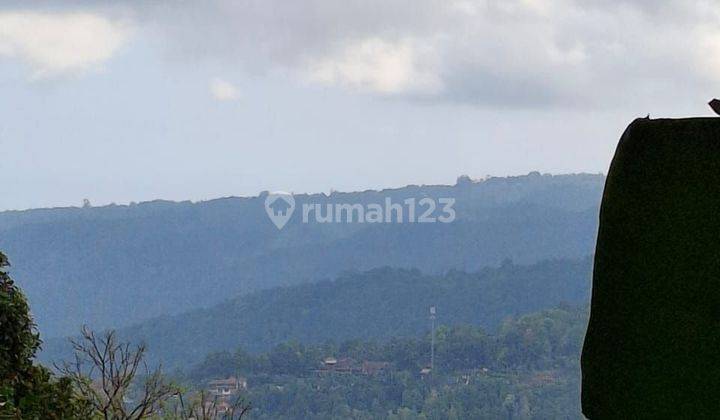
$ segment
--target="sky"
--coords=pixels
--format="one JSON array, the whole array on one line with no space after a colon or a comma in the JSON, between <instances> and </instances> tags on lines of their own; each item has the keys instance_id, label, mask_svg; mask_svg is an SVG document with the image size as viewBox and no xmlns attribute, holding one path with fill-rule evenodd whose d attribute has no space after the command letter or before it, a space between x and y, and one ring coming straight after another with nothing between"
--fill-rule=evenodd
<instances>
[{"instance_id":1,"label":"sky","mask_svg":"<svg viewBox=\"0 0 720 420\"><path fill-rule=\"evenodd\" d=\"M0 210L81 205L83 198L96 205L160 199L197 201L220 197L257 195L261 191L319 192L376 189L414 184L453 184L460 174L473 177L517 175L535 171L546 173L606 172L621 132L635 117L711 116L707 101L720 93L720 2L692 0L292 0L109 2L105 1L23 2L9 0L0 5Z\"/></svg>"}]
</instances>

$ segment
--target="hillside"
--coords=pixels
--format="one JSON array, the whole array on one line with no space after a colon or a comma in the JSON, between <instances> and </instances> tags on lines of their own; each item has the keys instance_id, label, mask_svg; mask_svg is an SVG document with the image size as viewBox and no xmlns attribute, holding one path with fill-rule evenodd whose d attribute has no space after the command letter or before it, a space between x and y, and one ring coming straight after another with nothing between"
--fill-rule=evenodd
<instances>
[{"instance_id":1,"label":"hillside","mask_svg":"<svg viewBox=\"0 0 720 420\"><path fill-rule=\"evenodd\" d=\"M210 380L238 376L245 378L248 389L243 394L253 405L253 419L315 419L338 418L369 419L484 419L488 418L539 419L580 419L579 356L587 320L587 307L564 306L504 320L496 333L491 334L475 326L438 327L435 336L435 354L433 375L422 374L420 370L428 366L431 340L429 332L419 337L392 339L384 342L356 340L335 344L304 345L296 342L283 343L262 354L249 354L242 349L212 354L177 379L196 389L207 389ZM333 366L323 362L329 357L336 359Z\"/></svg>"},{"instance_id":2,"label":"hillside","mask_svg":"<svg viewBox=\"0 0 720 420\"><path fill-rule=\"evenodd\" d=\"M265 290L230 300L208 309L196 310L181 315L161 317L121 330L121 336L136 342L147 342L152 361L162 361L166 367L185 367L202 360L208 353L241 347L252 352L266 351L279 343L291 340L307 343L339 342L350 339L385 339L416 336L428 330L428 307L437 305L439 323L446 325L470 324L493 330L507 317L544 309L563 303L586 305L589 296L591 265L590 257L578 260L553 260L525 266L506 263L497 268L487 268L475 273L452 271L442 275L426 275L417 270L381 268L361 273L348 273L335 280ZM45 361L54 360L63 355L67 345L67 340L51 340L46 343Z\"/></svg>"},{"instance_id":3,"label":"hillside","mask_svg":"<svg viewBox=\"0 0 720 420\"><path fill-rule=\"evenodd\" d=\"M523 265L551 258L579 258L593 252L599 201L604 180L603 175L542 175L535 173L525 176L487 179L476 183L462 178L455 186L411 186L391 190L294 196L299 207L304 203L382 203L387 197L398 203L407 198L455 198L457 219L454 223L355 224L303 224L297 216L279 232L265 214L264 195L248 198L232 197L196 203L158 201L122 206L47 209L0 212L0 246L13 260L13 275L27 292L43 337L63 336L74 333L85 322L96 328L125 326L153 317L210 306L231 297L263 289L334 277L347 270L362 271L384 266L415 268L432 275L454 269L474 272L481 267L497 265L507 257Z\"/></svg>"}]
</instances>

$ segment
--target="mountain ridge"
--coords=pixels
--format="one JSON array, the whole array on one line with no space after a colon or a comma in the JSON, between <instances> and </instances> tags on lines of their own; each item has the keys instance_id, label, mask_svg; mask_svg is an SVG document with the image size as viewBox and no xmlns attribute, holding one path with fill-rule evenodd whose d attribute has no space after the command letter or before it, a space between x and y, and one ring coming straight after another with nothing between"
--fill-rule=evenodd
<instances>
[{"instance_id":1,"label":"mountain ridge","mask_svg":"<svg viewBox=\"0 0 720 420\"><path fill-rule=\"evenodd\" d=\"M592 253L604 175L546 175L533 173L524 176L491 178L476 183L461 177L456 185L418 186L350 193L295 195L299 207L305 202L367 204L388 196L397 202L410 198L451 196L456 199L457 219L452 223L411 224L301 223L295 216L281 232L267 219L262 196L247 198L223 198L195 203L155 201L135 205L0 212L0 248L6 251L13 263L13 275L27 292L43 337L64 336L74 333L81 324L88 323L97 328L120 327L165 314L177 314L193 308L208 307L234 296L262 289L334 277L346 270L363 271L382 266L418 268L427 273L440 273L452 269L471 271L511 258L517 263L528 264L550 258L578 258Z\"/></svg>"}]
</instances>

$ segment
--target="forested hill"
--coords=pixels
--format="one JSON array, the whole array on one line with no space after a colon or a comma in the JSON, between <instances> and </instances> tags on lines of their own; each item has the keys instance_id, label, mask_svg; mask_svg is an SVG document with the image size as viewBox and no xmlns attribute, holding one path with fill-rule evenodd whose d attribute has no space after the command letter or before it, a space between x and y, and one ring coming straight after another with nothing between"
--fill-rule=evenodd
<instances>
[{"instance_id":1,"label":"forested hill","mask_svg":"<svg viewBox=\"0 0 720 420\"><path fill-rule=\"evenodd\" d=\"M476 326L438 326L435 336L434 370L429 377L420 373L429 364L431 341L429 331L420 337L391 339L387 341L361 340L310 345L294 342L283 343L264 353L250 354L242 349L213 353L183 375L174 375L176 381L197 387L206 387L211 379L241 376L247 379L248 389L246 396L253 404L253 419L377 419L400 420L457 419L583 419L580 409L580 352L587 323L587 306L576 308L569 305L559 307L504 320L496 332L490 333ZM341 362L342 371L322 363L329 356ZM381 371L364 369L374 365L383 367Z\"/></svg>"},{"instance_id":2,"label":"forested hill","mask_svg":"<svg viewBox=\"0 0 720 420\"><path fill-rule=\"evenodd\" d=\"M578 260L553 260L525 266L506 263L497 268L487 268L475 273L454 271L441 275L426 275L417 270L381 268L361 273L348 273L336 280L265 290L234 299L205 310L196 310L177 316L158 318L120 331L122 336L135 342L147 342L152 361L161 360L166 367L188 366L201 360L209 353L241 347L250 351L266 351L278 343L294 340L304 343L340 342L349 339L386 339L394 337L414 337L428 330L428 307L437 305L438 322L447 325L471 324L492 331L506 317L544 309L563 303L586 305L589 295L591 272L591 258ZM60 358L67 346L67 340L51 340L46 343L45 361Z\"/></svg>"},{"instance_id":3,"label":"forested hill","mask_svg":"<svg viewBox=\"0 0 720 420\"><path fill-rule=\"evenodd\" d=\"M179 313L195 308L206 307L234 296L266 288L331 278L349 269L362 271L383 266L417 268L426 273L441 273L451 269L474 271L481 267L495 265L507 258L526 264L550 258L582 257L593 252L598 208L604 179L603 175L542 175L535 173L525 176L487 179L476 183L464 177L454 186L411 186L390 190L294 196L299 209L303 203L383 203L387 197L398 204L409 198L455 198L457 219L452 223L304 224L299 210L281 232L269 221L264 208L265 195L245 199L233 197L196 203L157 201L123 206L48 209L0 212L0 246L13 261L13 276L28 293L41 333L47 338L75 333L83 322L97 328L125 326L156 316Z\"/></svg>"}]
</instances>

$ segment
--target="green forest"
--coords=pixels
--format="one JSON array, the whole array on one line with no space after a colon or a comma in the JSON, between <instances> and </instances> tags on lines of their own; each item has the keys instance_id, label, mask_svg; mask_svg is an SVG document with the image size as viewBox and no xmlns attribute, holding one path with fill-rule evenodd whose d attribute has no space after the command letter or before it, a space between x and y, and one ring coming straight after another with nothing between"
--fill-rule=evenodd
<instances>
[{"instance_id":1,"label":"green forest","mask_svg":"<svg viewBox=\"0 0 720 420\"><path fill-rule=\"evenodd\" d=\"M250 296L250 303L274 297L262 304L281 309L263 323L259 318L250 318L268 337L281 324L305 332L297 338L251 345L252 341L210 352L163 370L142 340L128 339L129 334L83 329L81 335L72 339L70 352L50 365L40 363L35 356L42 343L24 295L9 276L4 255L0 299L4 312L0 372L0 415L24 418L104 418L143 418L370 419L438 419L489 418L534 419L579 417L579 354L588 314L584 304L548 302L581 301L586 293L588 261L550 261L528 266L516 266L510 262L472 274L453 271L442 276L425 276L416 270L380 269L346 275L336 281L271 290ZM222 406L206 398L214 380L243 377L237 408L240 415L217 411ZM503 315L494 306L468 305L466 299L489 303L498 298L511 304ZM436 302L440 321L433 335L427 309ZM177 335L183 328L178 318L166 334ZM254 307L249 303L237 305L240 313ZM205 417L197 414L209 406L215 411ZM224 334L234 331L218 328L208 333ZM284 296L293 297L298 304L283 303ZM314 305L322 309L319 314L306 313ZM320 335L306 335L315 330L326 331ZM375 323L382 329L368 328Z\"/></svg>"},{"instance_id":2,"label":"green forest","mask_svg":"<svg viewBox=\"0 0 720 420\"><path fill-rule=\"evenodd\" d=\"M21 357L0 367L0 414L24 418L315 419L577 418L579 414L579 349L586 321L598 192L605 178L593 175L533 175L472 181L460 178L455 186L410 186L394 190L297 196L298 201L372 202L387 194L397 200L413 196L456 196L462 216L452 225L289 225L280 233L264 219L262 197L221 199L198 203L156 202L116 206L0 212L0 247L13 257L13 275L23 290L9 280L9 266L4 266L6 304L12 306L13 318L2 318L4 359L16 353ZM229 395L242 397L234 401L213 383L244 378ZM435 346L431 346L429 307L437 308Z\"/></svg>"},{"instance_id":3,"label":"green forest","mask_svg":"<svg viewBox=\"0 0 720 420\"><path fill-rule=\"evenodd\" d=\"M269 220L263 206L264 194L253 197L230 197L198 202L156 201L97 207L38 209L19 211L0 211L0 249L12 257L15 274L33 304L35 317L46 338L65 337L75 333L84 322L96 328L122 328L160 316L171 316L219 304L235 297L270 288L334 279L348 271L361 272L384 266L419 270L435 276L451 270L474 272L510 258L517 264L530 264L553 258L582 258L593 252L600 195L605 177L591 174L555 175L533 173L521 176L491 178L477 182L461 177L455 185L412 185L401 188L330 194L295 194L298 209L305 203L379 203L388 198L396 202L415 197L455 197L458 219L449 224L428 223L380 224L359 223L305 224L297 216L280 232Z\"/></svg>"},{"instance_id":4,"label":"green forest","mask_svg":"<svg viewBox=\"0 0 720 420\"><path fill-rule=\"evenodd\" d=\"M448 325L475 325L494 332L503 319L552 307L562 303L584 305L589 297L591 270L590 257L574 260L564 259L545 261L530 265L519 265L507 260L498 267L491 267L472 273L453 270L441 275L424 274L420 271L385 267L362 272L349 272L332 281L274 288L242 296L209 308L191 311L182 315L159 317L117 331L128 341L147 343L149 360L171 369L195 363L209 353L242 347L251 352L266 352L276 345L291 340L307 344L354 339L385 340L396 337L417 337L427 330L427 310L432 304L438 308L439 322ZM70 349L67 338L47 340L41 358L48 363L69 357Z\"/></svg>"},{"instance_id":5,"label":"green forest","mask_svg":"<svg viewBox=\"0 0 720 420\"><path fill-rule=\"evenodd\" d=\"M579 397L579 355L587 319L585 308L563 306L526 315L504 319L496 334L489 334L481 328L468 325L436 328L434 370L422 374L430 362L430 333L421 337L380 341L349 340L338 344L303 345L297 342L283 343L266 352L254 355L240 348L232 352L220 352L208 355L202 363L177 376L193 387L202 388L209 379L239 376L247 378L248 390L245 395L253 404L252 418L263 419L465 419L469 418L558 419L580 418ZM345 363L350 368L342 370L325 369L323 362L330 357ZM363 371L363 363L388 365L381 372Z\"/></svg>"}]
</instances>

